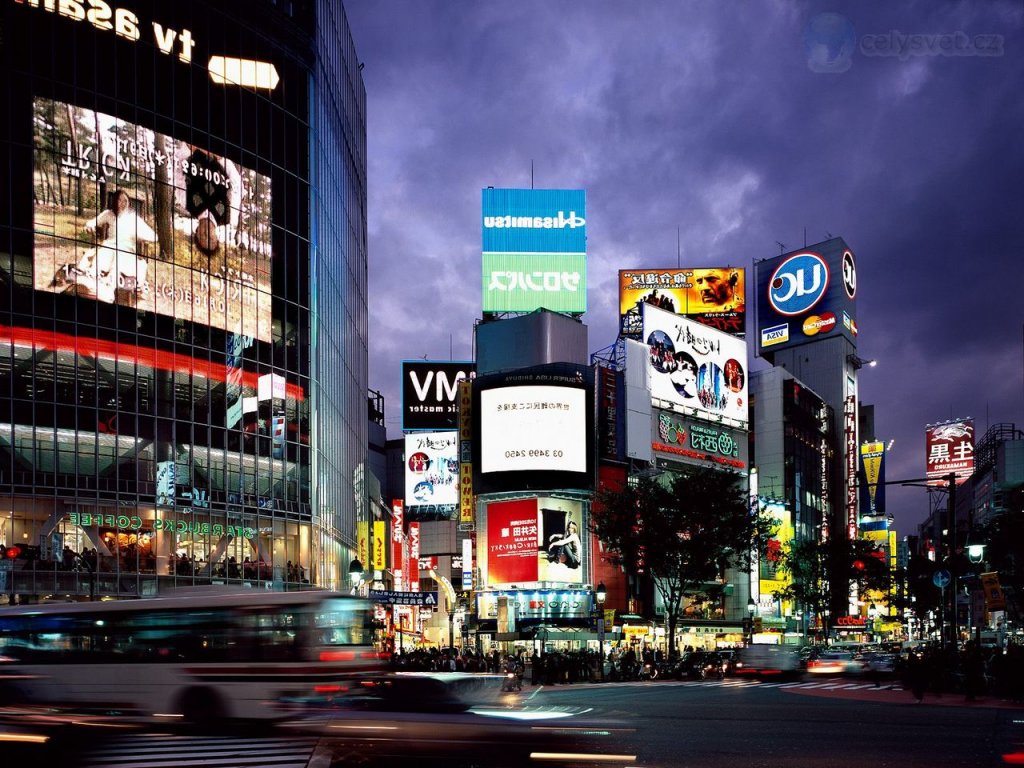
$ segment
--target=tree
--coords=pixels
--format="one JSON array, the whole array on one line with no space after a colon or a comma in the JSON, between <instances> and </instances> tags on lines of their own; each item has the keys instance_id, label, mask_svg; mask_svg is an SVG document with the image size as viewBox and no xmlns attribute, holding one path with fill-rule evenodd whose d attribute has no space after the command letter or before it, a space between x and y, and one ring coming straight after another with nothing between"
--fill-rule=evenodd
<instances>
[{"instance_id":1,"label":"tree","mask_svg":"<svg viewBox=\"0 0 1024 768\"><path fill-rule=\"evenodd\" d=\"M599 491L592 520L592 530L606 546L608 559L632 576L648 576L662 598L666 613L670 654L675 652L675 632L684 596L697 594L722 576L727 567L749 565L752 551L764 552L778 524L769 515L751 512L746 488L736 473L708 467L698 467L683 473L664 473L657 479L642 478L620 489Z\"/></svg>"},{"instance_id":2,"label":"tree","mask_svg":"<svg viewBox=\"0 0 1024 768\"><path fill-rule=\"evenodd\" d=\"M814 614L817 624L823 626L822 618L825 608L832 606L835 614L848 603L851 585L855 585L860 596L873 589L888 594L891 581L887 558L887 550L874 541L862 539L849 540L844 537L834 537L825 542L808 539L790 541L784 549L780 569L791 577L791 582L786 588L777 592L777 597L798 601Z\"/></svg>"}]
</instances>

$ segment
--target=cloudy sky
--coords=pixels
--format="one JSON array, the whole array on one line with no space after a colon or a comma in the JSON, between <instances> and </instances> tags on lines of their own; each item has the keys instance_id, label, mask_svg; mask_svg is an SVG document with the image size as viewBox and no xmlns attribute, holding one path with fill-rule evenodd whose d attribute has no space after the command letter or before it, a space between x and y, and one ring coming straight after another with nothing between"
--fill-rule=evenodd
<instances>
[{"instance_id":1,"label":"cloudy sky","mask_svg":"<svg viewBox=\"0 0 1024 768\"><path fill-rule=\"evenodd\" d=\"M875 405L878 437L894 441L887 478L920 478L924 472L924 425L958 417L974 417L979 437L991 423L1024 421L1024 98L1024 4L1019 0L950 3L928 0L900 3L673 0L345 0L368 95L370 303L370 387L385 394L389 437L400 435L400 361L409 358L471 360L474 322L481 318L481 188L531 186L585 189L587 195L589 352L612 345L616 335L618 269L729 265L743 267L779 253L840 234L858 255L859 355L878 364L861 372L861 399ZM889 490L889 507L903 532L927 514L927 494L918 488Z\"/></svg>"}]
</instances>

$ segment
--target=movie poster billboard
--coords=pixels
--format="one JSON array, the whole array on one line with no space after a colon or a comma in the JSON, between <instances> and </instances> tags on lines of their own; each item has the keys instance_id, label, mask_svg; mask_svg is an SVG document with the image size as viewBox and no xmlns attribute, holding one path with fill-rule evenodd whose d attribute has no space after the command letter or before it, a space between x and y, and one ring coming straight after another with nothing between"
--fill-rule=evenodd
<instances>
[{"instance_id":1,"label":"movie poster billboard","mask_svg":"<svg viewBox=\"0 0 1024 768\"><path fill-rule=\"evenodd\" d=\"M271 179L202 148L100 112L44 98L34 99L34 288L42 291L75 295L214 327L271 342Z\"/></svg>"},{"instance_id":2,"label":"movie poster billboard","mask_svg":"<svg viewBox=\"0 0 1024 768\"><path fill-rule=\"evenodd\" d=\"M459 502L460 474L459 467L458 432L454 431L409 434L405 435L405 503L407 507L422 505L436 505L454 508Z\"/></svg>"},{"instance_id":3,"label":"movie poster billboard","mask_svg":"<svg viewBox=\"0 0 1024 768\"><path fill-rule=\"evenodd\" d=\"M708 417L726 417L744 425L748 422L746 346L743 340L663 309L645 303L642 309L644 339L648 349L651 396L655 399L690 408Z\"/></svg>"},{"instance_id":4,"label":"movie poster billboard","mask_svg":"<svg viewBox=\"0 0 1024 768\"><path fill-rule=\"evenodd\" d=\"M974 472L974 426L973 419L961 419L928 426L926 432L926 475L929 484L938 486L945 485L948 474L955 473L957 485L961 483Z\"/></svg>"},{"instance_id":5,"label":"movie poster billboard","mask_svg":"<svg viewBox=\"0 0 1024 768\"><path fill-rule=\"evenodd\" d=\"M745 334L746 305L745 300L745 270L741 268L724 267L682 268L654 270L619 270L620 336L638 339L642 337L641 306L648 304L685 316L721 331L741 337Z\"/></svg>"},{"instance_id":6,"label":"movie poster billboard","mask_svg":"<svg viewBox=\"0 0 1024 768\"><path fill-rule=\"evenodd\" d=\"M541 581L576 584L583 584L585 569L583 561L582 529L582 502L552 497L536 497L487 504L487 585L520 584Z\"/></svg>"},{"instance_id":7,"label":"movie poster billboard","mask_svg":"<svg viewBox=\"0 0 1024 768\"><path fill-rule=\"evenodd\" d=\"M755 263L757 322L757 354L772 362L775 352L823 339L841 335L856 347L858 333L856 319L857 270L854 255L843 239L838 237Z\"/></svg>"}]
</instances>

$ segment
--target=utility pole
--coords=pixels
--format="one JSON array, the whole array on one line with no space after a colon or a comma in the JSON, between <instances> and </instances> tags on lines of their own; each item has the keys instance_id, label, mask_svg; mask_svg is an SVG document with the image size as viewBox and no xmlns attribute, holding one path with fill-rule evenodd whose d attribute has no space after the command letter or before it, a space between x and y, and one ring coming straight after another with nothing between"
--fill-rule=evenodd
<instances>
[{"instance_id":1,"label":"utility pole","mask_svg":"<svg viewBox=\"0 0 1024 768\"><path fill-rule=\"evenodd\" d=\"M950 622L953 646L953 650L957 651L959 634L958 621L958 569L956 503L956 472L946 475L949 525L949 566L952 597L952 606Z\"/></svg>"}]
</instances>

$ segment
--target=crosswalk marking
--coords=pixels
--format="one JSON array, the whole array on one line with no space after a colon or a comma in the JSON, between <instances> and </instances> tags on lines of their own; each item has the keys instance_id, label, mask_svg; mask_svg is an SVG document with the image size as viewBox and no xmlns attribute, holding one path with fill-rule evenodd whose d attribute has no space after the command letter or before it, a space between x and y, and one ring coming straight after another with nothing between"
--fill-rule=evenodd
<instances>
[{"instance_id":1,"label":"crosswalk marking","mask_svg":"<svg viewBox=\"0 0 1024 768\"><path fill-rule=\"evenodd\" d=\"M702 688L733 688L792 689L847 690L851 691L873 689L880 690L903 691L902 686L897 683L892 683L882 686L876 686L872 683L859 683L832 679L828 680L781 682L764 682L754 679L726 679L719 680L620 681L603 683L602 687L608 688L617 687L679 687Z\"/></svg>"},{"instance_id":2,"label":"crosswalk marking","mask_svg":"<svg viewBox=\"0 0 1024 768\"><path fill-rule=\"evenodd\" d=\"M243 765L254 768L304 768L309 762L318 742L316 738L305 737L256 739L249 737L211 737L182 735L134 733L130 735L105 740L103 744L83 755L81 765L91 768L187 768L201 766L205 768L236 768Z\"/></svg>"}]
</instances>

